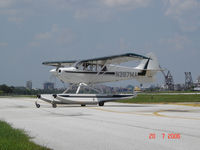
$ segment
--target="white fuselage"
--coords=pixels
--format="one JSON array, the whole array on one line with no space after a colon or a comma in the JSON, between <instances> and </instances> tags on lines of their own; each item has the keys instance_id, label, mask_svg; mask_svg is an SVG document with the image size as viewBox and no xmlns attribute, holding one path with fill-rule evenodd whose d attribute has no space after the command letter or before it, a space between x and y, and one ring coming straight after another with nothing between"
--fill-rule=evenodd
<instances>
[{"instance_id":1,"label":"white fuselage","mask_svg":"<svg viewBox=\"0 0 200 150\"><path fill-rule=\"evenodd\" d=\"M83 83L90 84L101 83L118 81L123 80L130 80L135 79L139 80L144 77L144 75L141 74L142 70L137 68L120 66L114 65L107 65L105 71L101 71L87 70L77 69L74 67L59 68L58 70L54 69L51 70L50 72L51 72L64 82L69 83ZM147 71L147 74L145 73L145 78L152 78L152 73L151 73Z\"/></svg>"}]
</instances>

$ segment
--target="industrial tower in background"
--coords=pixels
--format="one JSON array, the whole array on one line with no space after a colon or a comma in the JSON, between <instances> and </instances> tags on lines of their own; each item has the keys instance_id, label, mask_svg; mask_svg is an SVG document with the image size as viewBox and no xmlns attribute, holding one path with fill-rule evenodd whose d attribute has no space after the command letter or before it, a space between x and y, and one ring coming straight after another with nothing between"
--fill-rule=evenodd
<instances>
[{"instance_id":1,"label":"industrial tower in background","mask_svg":"<svg viewBox=\"0 0 200 150\"><path fill-rule=\"evenodd\" d=\"M192 77L191 72L185 72L185 88L188 89L192 88L193 86L193 81Z\"/></svg>"},{"instance_id":2,"label":"industrial tower in background","mask_svg":"<svg viewBox=\"0 0 200 150\"><path fill-rule=\"evenodd\" d=\"M162 72L164 76L165 80L165 89L173 91L174 89L174 82L173 77L168 69L167 74L163 71Z\"/></svg>"}]
</instances>

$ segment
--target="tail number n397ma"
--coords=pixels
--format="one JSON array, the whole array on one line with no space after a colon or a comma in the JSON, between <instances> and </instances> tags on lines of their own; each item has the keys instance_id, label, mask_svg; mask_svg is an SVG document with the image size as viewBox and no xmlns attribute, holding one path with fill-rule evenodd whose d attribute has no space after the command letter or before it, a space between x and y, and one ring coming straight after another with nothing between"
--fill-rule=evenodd
<instances>
[{"instance_id":1,"label":"tail number n397ma","mask_svg":"<svg viewBox=\"0 0 200 150\"><path fill-rule=\"evenodd\" d=\"M129 78L133 77L138 76L138 72L115 72L115 76L118 77L125 77Z\"/></svg>"}]
</instances>

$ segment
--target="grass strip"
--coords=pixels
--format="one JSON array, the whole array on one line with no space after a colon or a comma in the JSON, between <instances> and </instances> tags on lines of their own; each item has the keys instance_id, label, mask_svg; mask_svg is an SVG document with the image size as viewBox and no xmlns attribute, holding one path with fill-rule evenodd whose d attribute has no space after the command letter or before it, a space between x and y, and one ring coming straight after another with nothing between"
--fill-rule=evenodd
<instances>
[{"instance_id":1,"label":"grass strip","mask_svg":"<svg viewBox=\"0 0 200 150\"><path fill-rule=\"evenodd\" d=\"M171 95L155 95L157 94L153 95L143 94L138 94L136 98L129 99L125 100L120 100L117 102L130 103L170 103L177 102L175 103L182 102L200 102L200 95Z\"/></svg>"},{"instance_id":2,"label":"grass strip","mask_svg":"<svg viewBox=\"0 0 200 150\"><path fill-rule=\"evenodd\" d=\"M0 150L50 150L49 148L35 144L34 142L30 141L31 137L28 136L23 130L17 129L12 128L9 124L5 122L0 120Z\"/></svg>"}]
</instances>

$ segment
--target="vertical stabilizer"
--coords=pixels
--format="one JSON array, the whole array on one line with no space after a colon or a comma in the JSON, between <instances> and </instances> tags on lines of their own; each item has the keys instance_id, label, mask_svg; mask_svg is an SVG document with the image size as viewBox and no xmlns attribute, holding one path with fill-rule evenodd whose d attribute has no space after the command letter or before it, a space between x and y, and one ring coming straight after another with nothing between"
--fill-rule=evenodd
<instances>
[{"instance_id":1,"label":"vertical stabilizer","mask_svg":"<svg viewBox=\"0 0 200 150\"><path fill-rule=\"evenodd\" d=\"M138 73L138 78L136 79L140 82L154 82L155 80L155 76L157 72L161 70L161 69L158 62L157 57L152 53L148 53L147 56L150 59L145 59L140 62L140 64L135 68L140 70L142 71Z\"/></svg>"},{"instance_id":2,"label":"vertical stabilizer","mask_svg":"<svg viewBox=\"0 0 200 150\"><path fill-rule=\"evenodd\" d=\"M158 71L160 71L160 67L156 56L152 53L148 53L147 56L148 57L150 58L149 64L148 65L147 70Z\"/></svg>"}]
</instances>

